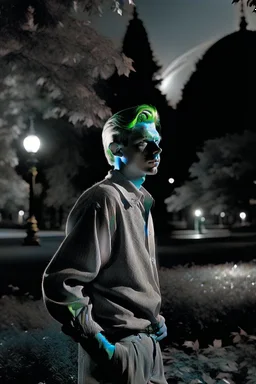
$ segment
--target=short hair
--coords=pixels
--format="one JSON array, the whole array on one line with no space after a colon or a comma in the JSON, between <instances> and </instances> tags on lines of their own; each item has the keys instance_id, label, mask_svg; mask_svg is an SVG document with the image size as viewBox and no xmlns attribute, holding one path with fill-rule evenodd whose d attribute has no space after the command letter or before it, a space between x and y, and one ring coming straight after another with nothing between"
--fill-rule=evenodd
<instances>
[{"instance_id":1,"label":"short hair","mask_svg":"<svg viewBox=\"0 0 256 384\"><path fill-rule=\"evenodd\" d=\"M113 115L108 119L103 128L102 135L102 139L105 155L109 164L114 166L114 155L109 147L111 143L115 143L127 145L129 135L130 135L132 130L137 124L142 123L150 123L154 122L159 133L161 129L159 116L156 108L151 105L144 104L141 105L125 109L118 112Z\"/></svg>"}]
</instances>

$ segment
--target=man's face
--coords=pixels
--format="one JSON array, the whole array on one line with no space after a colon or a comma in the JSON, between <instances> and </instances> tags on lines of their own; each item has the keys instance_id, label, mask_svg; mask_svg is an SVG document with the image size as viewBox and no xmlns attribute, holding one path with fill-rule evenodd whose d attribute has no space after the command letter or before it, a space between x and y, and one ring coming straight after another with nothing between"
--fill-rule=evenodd
<instances>
[{"instance_id":1,"label":"man's face","mask_svg":"<svg viewBox=\"0 0 256 384\"><path fill-rule=\"evenodd\" d=\"M153 175L157 173L160 160L160 154L162 150L159 145L161 138L156 128L155 123L141 123L134 127L130 136L129 137L127 146L123 146L123 155L121 159L138 177L148 175Z\"/></svg>"}]
</instances>

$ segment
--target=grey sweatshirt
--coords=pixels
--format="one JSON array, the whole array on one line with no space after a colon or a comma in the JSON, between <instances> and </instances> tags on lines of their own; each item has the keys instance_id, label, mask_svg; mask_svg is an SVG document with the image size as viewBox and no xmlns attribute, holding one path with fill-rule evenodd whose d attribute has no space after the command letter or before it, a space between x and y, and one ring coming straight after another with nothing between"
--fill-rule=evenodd
<instances>
[{"instance_id":1,"label":"grey sweatshirt","mask_svg":"<svg viewBox=\"0 0 256 384\"><path fill-rule=\"evenodd\" d=\"M150 194L142 187L138 189L118 171L114 170L109 172L105 179L85 191L76 202L69 215L66 227L66 237L55 254L44 272L42 285L44 301L49 312L57 320L62 323L68 320L70 313L66 306L76 303L83 306L89 306L92 314L90 328L94 334L102 330L108 335L112 335L123 329L134 330L143 330L151 323L156 325L161 303L161 297L155 255L155 246L153 222L150 210L153 200Z\"/></svg>"}]
</instances>

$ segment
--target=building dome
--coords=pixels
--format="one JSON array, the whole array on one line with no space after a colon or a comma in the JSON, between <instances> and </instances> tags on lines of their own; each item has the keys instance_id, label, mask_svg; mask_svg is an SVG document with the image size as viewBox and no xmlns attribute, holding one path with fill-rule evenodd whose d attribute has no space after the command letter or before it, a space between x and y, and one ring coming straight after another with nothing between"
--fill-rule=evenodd
<instances>
[{"instance_id":1,"label":"building dome","mask_svg":"<svg viewBox=\"0 0 256 384\"><path fill-rule=\"evenodd\" d=\"M161 92L167 96L168 102L169 100L174 107L181 98L184 85L189 79L191 75L195 69L196 63L203 55L210 46L214 44L215 40L211 41L208 41L195 47L184 54L175 59L167 68L162 74L161 77L163 79L160 88Z\"/></svg>"},{"instance_id":2,"label":"building dome","mask_svg":"<svg viewBox=\"0 0 256 384\"><path fill-rule=\"evenodd\" d=\"M254 69L256 65L255 51L256 39L256 31L248 30L245 18L242 14L239 30L222 38L208 48L202 57L197 63L194 71L185 85L182 92L182 97L177 106L176 140L181 156L177 160L181 162L181 168L187 170L192 163L197 160L196 152L200 151L204 142L209 139L223 136L229 133L240 133L246 130L255 130L254 125L255 118L254 114L255 106L254 96L256 87L256 80L254 74Z\"/></svg>"},{"instance_id":3,"label":"building dome","mask_svg":"<svg viewBox=\"0 0 256 384\"><path fill-rule=\"evenodd\" d=\"M166 95L171 104L175 106L182 99L184 85L186 85L194 71L201 69L199 68L202 57L204 62L208 60L215 60L219 55L220 51L223 52L223 56L231 57L231 61L241 51L238 46L242 47L247 41L247 47L253 52L250 46L250 42L254 41L254 37L255 32L247 30L247 22L244 9L244 1L241 0L240 7L240 21L239 30L224 37L207 41L199 45L182 55L172 62L162 74L161 78L163 79L160 88L162 92Z\"/></svg>"},{"instance_id":4,"label":"building dome","mask_svg":"<svg viewBox=\"0 0 256 384\"><path fill-rule=\"evenodd\" d=\"M196 65L196 69L189 79L182 92L182 99L178 105L178 110L191 124L195 124L200 132L202 139L221 136L228 132L240 132L246 129L250 129L250 124L254 115L254 95L256 83L254 72L256 61L254 48L256 44L256 31L250 31L246 29L240 29L240 30L224 37L210 47Z\"/></svg>"}]
</instances>

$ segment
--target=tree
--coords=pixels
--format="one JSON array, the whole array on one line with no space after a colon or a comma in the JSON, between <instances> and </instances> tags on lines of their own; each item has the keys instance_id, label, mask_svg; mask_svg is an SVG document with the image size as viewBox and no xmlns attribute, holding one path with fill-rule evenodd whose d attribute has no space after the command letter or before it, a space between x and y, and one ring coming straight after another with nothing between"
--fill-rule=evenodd
<instances>
[{"instance_id":1,"label":"tree","mask_svg":"<svg viewBox=\"0 0 256 384\"><path fill-rule=\"evenodd\" d=\"M5 102L6 115L13 113L14 107L16 113L29 113L32 108L41 111L44 118L58 118L66 116L72 124L82 124L88 127L93 125L98 126L102 125L102 120L107 118L110 112L93 88L98 77L107 78L117 69L119 74L128 75L131 68L131 60L119 54L113 47L110 41L100 36L89 26L77 20L69 13L65 12L59 1L52 1L51 6L51 14L44 20L37 20L40 11L30 5L26 10L26 18L22 24L14 24L14 20L8 20L8 24L3 22L0 32L1 50L0 54L1 62L1 97ZM0 19L0 23L5 17L4 11ZM45 2L33 1L41 5Z\"/></svg>"},{"instance_id":2,"label":"tree","mask_svg":"<svg viewBox=\"0 0 256 384\"><path fill-rule=\"evenodd\" d=\"M256 0L247 0L246 2L248 7L253 7L253 9L254 7L253 12L256 12ZM234 3L238 3L243 1L245 0L232 0L232 4Z\"/></svg>"},{"instance_id":3,"label":"tree","mask_svg":"<svg viewBox=\"0 0 256 384\"><path fill-rule=\"evenodd\" d=\"M101 7L104 2L100 0L80 1L67 1L54 0L50 2L39 0L5 1L0 4L0 63L1 69L0 80L1 122L0 131L3 131L6 153L13 155L12 162L5 160L10 164L17 165L17 155L15 151L15 142L12 132L16 133L15 140L26 131L28 117L32 114L43 120L52 118L61 119L63 123L70 131L73 127L82 130L92 126L101 127L110 114L110 110L105 103L97 94L94 87L99 78L107 78L117 69L118 73L128 76L129 72L132 67L131 60L115 50L110 41L99 35L85 22L77 20L76 16L81 6L88 12L101 12ZM120 13L125 1L114 1L114 10ZM23 190L24 184L21 178L16 177L16 182L18 186L14 191ZM0 172L2 185L6 183L5 172ZM73 12L69 12L73 6Z\"/></svg>"},{"instance_id":4,"label":"tree","mask_svg":"<svg viewBox=\"0 0 256 384\"><path fill-rule=\"evenodd\" d=\"M256 139L256 133L247 131L241 134L228 134L221 138L206 141L203 148L202 152L197 153L198 158L198 162L193 163L189 170L190 178L182 186L175 189L173 194L165 200L168 212L177 212L188 207L196 208L200 206L206 211L211 214L218 214L222 211L236 212L240 209L248 208L256 197L256 186L253 181L256 180L256 155L255 151Z\"/></svg>"}]
</instances>

